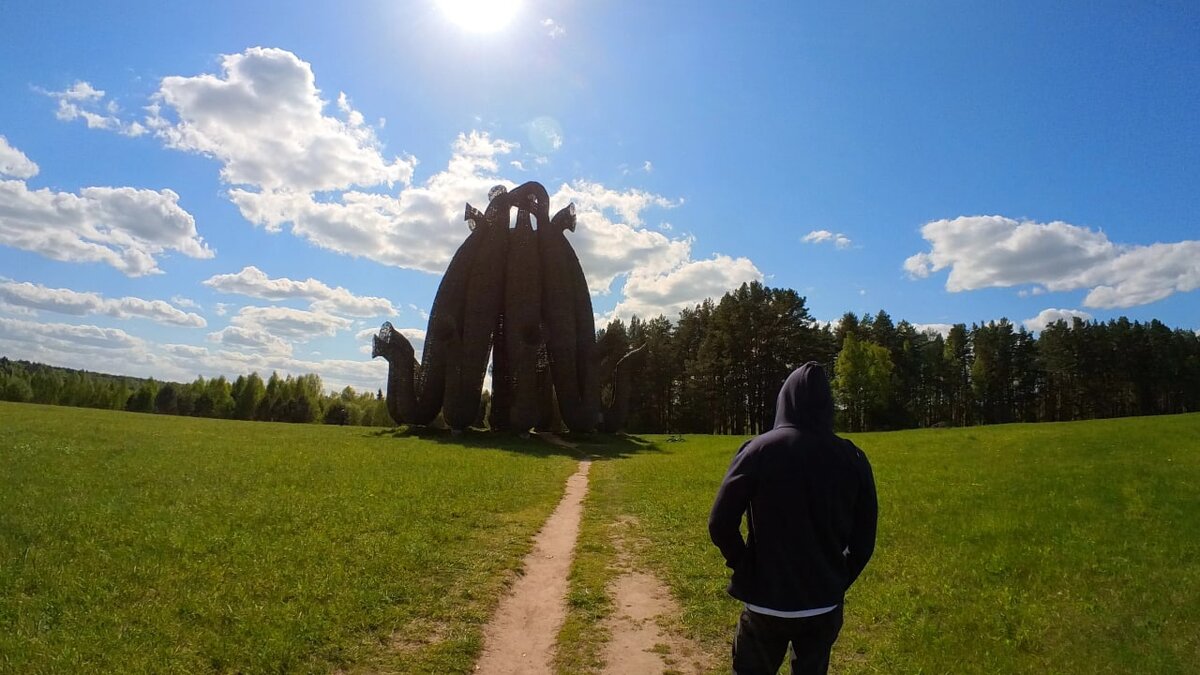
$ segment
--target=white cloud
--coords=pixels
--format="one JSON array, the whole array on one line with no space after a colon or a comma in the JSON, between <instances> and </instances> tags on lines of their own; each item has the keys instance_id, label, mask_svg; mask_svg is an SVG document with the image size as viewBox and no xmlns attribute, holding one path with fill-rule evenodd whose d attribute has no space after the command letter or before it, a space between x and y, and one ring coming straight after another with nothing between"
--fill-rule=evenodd
<instances>
[{"instance_id":1,"label":"white cloud","mask_svg":"<svg viewBox=\"0 0 1200 675\"><path fill-rule=\"evenodd\" d=\"M270 278L257 267L247 266L237 273L217 275L205 280L203 284L221 292L271 300L298 299L310 301L314 310L325 313L336 313L358 317L393 316L398 312L389 300L380 297L357 296L341 286L334 288L311 277L301 282L286 278Z\"/></svg>"},{"instance_id":2,"label":"white cloud","mask_svg":"<svg viewBox=\"0 0 1200 675\"><path fill-rule=\"evenodd\" d=\"M55 260L74 262L100 262L110 265L129 276L139 276L160 272L156 258L171 249L193 258L211 258L214 254L197 234L193 216L178 205L178 194L168 189L159 191L120 187L88 187L75 194L44 189L32 190L22 181L0 180L0 244L31 251Z\"/></svg>"},{"instance_id":3,"label":"white cloud","mask_svg":"<svg viewBox=\"0 0 1200 675\"><path fill-rule=\"evenodd\" d=\"M916 279L950 267L945 289L952 292L1035 283L1049 291L1089 290L1083 305L1096 308L1123 308L1157 301L1177 292L1188 292L1200 287L1200 240L1144 245L1116 245L1102 232L1062 222L1040 223L995 216L974 216L929 222L922 227L922 235L931 245L931 251L914 254L905 261L904 269Z\"/></svg>"},{"instance_id":4,"label":"white cloud","mask_svg":"<svg viewBox=\"0 0 1200 675\"><path fill-rule=\"evenodd\" d=\"M178 356L191 357L200 357L208 354L207 348L190 345L168 343L159 346L161 351Z\"/></svg>"},{"instance_id":5,"label":"white cloud","mask_svg":"<svg viewBox=\"0 0 1200 675\"><path fill-rule=\"evenodd\" d=\"M302 342L318 337L335 335L342 330L349 329L353 324L350 320L322 312L307 311L284 307L263 307L250 306L241 308L230 321L231 325L248 330L259 330L280 338L290 339Z\"/></svg>"},{"instance_id":6,"label":"white cloud","mask_svg":"<svg viewBox=\"0 0 1200 675\"><path fill-rule=\"evenodd\" d=\"M804 243L818 244L827 242L832 243L839 249L844 249L849 247L853 243L848 237L841 233L835 233L828 230L812 230L800 240Z\"/></svg>"},{"instance_id":7,"label":"white cloud","mask_svg":"<svg viewBox=\"0 0 1200 675\"><path fill-rule=\"evenodd\" d=\"M111 100L104 104L105 91L94 88L91 84L85 81L78 81L64 91L52 91L38 90L57 101L56 117L63 121L72 121L78 119L83 119L88 128L115 131L125 135L135 137L146 133L147 129L139 121L127 122L120 119L117 115L120 109L116 102Z\"/></svg>"},{"instance_id":8,"label":"white cloud","mask_svg":"<svg viewBox=\"0 0 1200 675\"><path fill-rule=\"evenodd\" d=\"M546 164L547 155L562 147L565 137L558 120L540 116L526 125L531 154L523 161L505 158L521 146L476 130L456 137L447 166L414 185L415 157L385 159L374 130L343 92L330 104L323 98L310 65L288 51L258 47L221 57L219 73L164 77L147 112L146 125L167 147L208 156L220 162L221 179L230 186L229 196L247 220L272 232L288 231L321 248L390 265L440 274L469 232L463 221L463 205L469 201L483 208L489 188L500 183L511 188L515 183L500 176L501 161L507 159L506 169ZM643 275L629 287L636 292L653 285L645 279L676 278L715 262L691 260L691 237L672 238L642 223L648 210L674 208L684 203L638 189L618 190L583 180L561 185L552 198L552 212L574 200L577 207L578 232L569 234L594 293L609 293L617 276ZM748 260L740 259L723 271L741 280L762 277ZM314 300L313 309L326 316L357 313L326 300ZM102 100L103 93L81 85L69 94L81 100ZM261 287L279 282L296 294L305 282L282 279L259 279ZM709 286L724 293L728 278L720 275ZM252 329L241 312L238 327ZM641 167L648 172L654 167L647 160Z\"/></svg>"},{"instance_id":9,"label":"white cloud","mask_svg":"<svg viewBox=\"0 0 1200 675\"><path fill-rule=\"evenodd\" d=\"M653 172L653 166L651 161L647 160L643 164L643 170L647 173Z\"/></svg>"},{"instance_id":10,"label":"white cloud","mask_svg":"<svg viewBox=\"0 0 1200 675\"><path fill-rule=\"evenodd\" d=\"M171 301L175 304L180 307L192 309L201 309L201 306L196 301L179 295L175 295L171 297Z\"/></svg>"},{"instance_id":11,"label":"white cloud","mask_svg":"<svg viewBox=\"0 0 1200 675\"><path fill-rule=\"evenodd\" d=\"M566 33L566 29L549 17L542 20L541 24L546 30L548 36L554 39L564 36Z\"/></svg>"},{"instance_id":12,"label":"white cloud","mask_svg":"<svg viewBox=\"0 0 1200 675\"><path fill-rule=\"evenodd\" d=\"M948 335L953 326L952 324L940 323L931 323L919 324L913 324L913 328L920 333L935 333L940 335L944 338Z\"/></svg>"},{"instance_id":13,"label":"white cloud","mask_svg":"<svg viewBox=\"0 0 1200 675\"><path fill-rule=\"evenodd\" d=\"M496 157L511 152L516 145L502 140L493 140L485 133L459 134L453 145L453 153L446 170L435 174L423 185L406 188L398 196L352 191L342 193L337 201L322 201L307 193L258 193L237 189L231 190L231 197L247 219L274 232L290 221L292 233L326 249L391 265L434 273L443 273L453 253L470 232L462 219L464 206L469 201L484 207L489 189L499 183L512 187L514 183L498 178Z\"/></svg>"},{"instance_id":14,"label":"white cloud","mask_svg":"<svg viewBox=\"0 0 1200 675\"><path fill-rule=\"evenodd\" d=\"M208 337L210 341L234 348L248 348L252 350L268 354L290 356L293 352L292 345L281 338L261 328L229 325L219 331L210 333Z\"/></svg>"},{"instance_id":15,"label":"white cloud","mask_svg":"<svg viewBox=\"0 0 1200 675\"><path fill-rule=\"evenodd\" d=\"M407 338L408 338L415 348L418 350L422 349L426 336L426 330L418 328L398 328L397 330Z\"/></svg>"},{"instance_id":16,"label":"white cloud","mask_svg":"<svg viewBox=\"0 0 1200 675\"><path fill-rule=\"evenodd\" d=\"M608 293L615 278L637 270L646 274L662 274L677 268L690 260L691 238L671 239L660 232L644 229L641 214L647 208L675 208L683 201L672 201L658 195L638 190L617 191L589 181L576 181L562 186L552 195L551 202L556 206L574 202L577 208L577 232L567 235L578 256L593 293Z\"/></svg>"},{"instance_id":17,"label":"white cloud","mask_svg":"<svg viewBox=\"0 0 1200 675\"><path fill-rule=\"evenodd\" d=\"M388 264L438 274L443 273L453 254L468 234L463 218L463 207L468 201L483 208L489 188L500 183L510 188L516 184L498 176L497 158L514 150L517 145L478 131L458 135L446 170L434 174L424 185L405 188L398 196L350 191L342 194L338 202L321 201L308 194L263 194L234 189L230 194L247 219L275 232L290 221L292 232L323 248ZM551 198L552 210L576 202L578 231L570 236L594 292L607 293L616 277L640 268L656 271L670 270L688 260L692 241L686 238L672 239L643 227L642 214L648 208L671 208L683 203L639 190L614 190L596 183L580 181L562 185Z\"/></svg>"},{"instance_id":18,"label":"white cloud","mask_svg":"<svg viewBox=\"0 0 1200 675\"><path fill-rule=\"evenodd\" d=\"M221 177L226 183L254 186L266 194L277 192L288 194L347 189L352 187L409 182L416 162L410 158L384 159L374 129L364 123L362 115L351 108L344 94L338 97L339 118L325 114L327 102L322 99L310 65L286 50L257 47L221 57L221 75L171 76L163 78L146 124L171 148L213 156L222 163Z\"/></svg>"},{"instance_id":19,"label":"white cloud","mask_svg":"<svg viewBox=\"0 0 1200 675\"><path fill-rule=\"evenodd\" d=\"M105 298L96 293L76 291L64 288L51 288L26 282L21 283L0 279L0 300L10 305L71 315L101 314L123 319L134 317L144 318L165 324L189 327L204 327L207 323L201 316L183 311L162 300L147 300L135 297Z\"/></svg>"},{"instance_id":20,"label":"white cloud","mask_svg":"<svg viewBox=\"0 0 1200 675\"><path fill-rule=\"evenodd\" d=\"M749 259L718 255L708 260L687 262L666 273L653 273L635 272L629 276L624 289L624 298L603 322L614 317L627 319L634 315L650 318L663 314L672 320L676 319L680 310L694 306L707 298L717 299L729 290L739 287L743 283L762 280L763 275Z\"/></svg>"},{"instance_id":21,"label":"white cloud","mask_svg":"<svg viewBox=\"0 0 1200 675\"><path fill-rule=\"evenodd\" d=\"M422 319L427 321L430 317L429 313L424 309L414 304L411 303L407 306L419 315Z\"/></svg>"},{"instance_id":22,"label":"white cloud","mask_svg":"<svg viewBox=\"0 0 1200 675\"><path fill-rule=\"evenodd\" d=\"M277 370L282 376L317 373L329 390L337 391L348 385L360 390L373 392L386 384L387 363L382 360L302 360L293 358L288 348L253 346L249 352L236 349L211 350L205 347L172 343L154 343L132 336L122 330L95 326L34 322L0 317L0 352L12 358L82 369L174 381L191 381L198 375L209 377L224 376L230 379L254 371L266 376ZM237 336L227 340L209 338L228 347L237 343Z\"/></svg>"},{"instance_id":23,"label":"white cloud","mask_svg":"<svg viewBox=\"0 0 1200 675\"><path fill-rule=\"evenodd\" d=\"M565 142L562 126L557 119L549 116L540 116L528 122L524 127L532 150L542 156L559 151Z\"/></svg>"},{"instance_id":24,"label":"white cloud","mask_svg":"<svg viewBox=\"0 0 1200 675\"><path fill-rule=\"evenodd\" d=\"M120 329L99 327L92 325L79 325L56 323L45 323L0 317L0 341L17 342L34 342L59 352L102 350L125 349L143 344L143 341ZM90 368L94 370L96 364L92 363Z\"/></svg>"},{"instance_id":25,"label":"white cloud","mask_svg":"<svg viewBox=\"0 0 1200 675\"><path fill-rule=\"evenodd\" d=\"M1060 320L1066 321L1069 326L1076 316L1084 321L1089 321L1093 318L1091 314L1079 310L1067 309L1057 309L1049 308L1043 310L1035 317L1027 319L1022 322L1026 329L1032 332L1040 332L1050 325Z\"/></svg>"},{"instance_id":26,"label":"white cloud","mask_svg":"<svg viewBox=\"0 0 1200 675\"><path fill-rule=\"evenodd\" d=\"M3 135L0 135L0 176L9 176L19 179L26 179L34 177L39 171L39 167L20 150L11 146Z\"/></svg>"}]
</instances>

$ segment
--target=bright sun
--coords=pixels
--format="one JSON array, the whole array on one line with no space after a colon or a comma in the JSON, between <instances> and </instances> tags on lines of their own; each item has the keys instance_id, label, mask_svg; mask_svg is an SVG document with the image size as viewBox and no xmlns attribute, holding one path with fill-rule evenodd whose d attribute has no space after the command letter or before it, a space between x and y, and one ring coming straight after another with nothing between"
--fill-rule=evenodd
<instances>
[{"instance_id":1,"label":"bright sun","mask_svg":"<svg viewBox=\"0 0 1200 675\"><path fill-rule=\"evenodd\" d=\"M482 33L499 31L510 22L521 5L521 0L437 0L440 7L451 21L469 31Z\"/></svg>"}]
</instances>

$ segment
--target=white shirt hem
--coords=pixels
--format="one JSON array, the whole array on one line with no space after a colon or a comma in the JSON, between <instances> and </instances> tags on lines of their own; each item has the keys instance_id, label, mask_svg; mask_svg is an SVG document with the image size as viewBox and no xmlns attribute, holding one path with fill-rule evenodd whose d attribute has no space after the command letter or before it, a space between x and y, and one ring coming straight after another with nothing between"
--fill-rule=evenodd
<instances>
[{"instance_id":1,"label":"white shirt hem","mask_svg":"<svg viewBox=\"0 0 1200 675\"><path fill-rule=\"evenodd\" d=\"M802 618L815 616L831 612L836 609L838 605L820 608L791 611L784 611L753 605L749 603L744 603L746 608L751 611L756 613L784 618Z\"/></svg>"}]
</instances>

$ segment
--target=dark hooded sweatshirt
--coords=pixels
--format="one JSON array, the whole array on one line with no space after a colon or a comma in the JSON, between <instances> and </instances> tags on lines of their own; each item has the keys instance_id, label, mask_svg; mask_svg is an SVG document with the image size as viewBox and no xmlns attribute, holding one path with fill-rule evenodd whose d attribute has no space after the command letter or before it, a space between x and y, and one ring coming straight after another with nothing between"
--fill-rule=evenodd
<instances>
[{"instance_id":1,"label":"dark hooded sweatshirt","mask_svg":"<svg viewBox=\"0 0 1200 675\"><path fill-rule=\"evenodd\" d=\"M865 567L874 550L877 516L877 499L871 467L863 451L833 433L833 404L829 382L822 366L811 361L791 373L778 396L775 428L745 443L734 458L720 488L709 519L709 534L733 572L728 592L738 600L764 608L790 612L842 604L845 592ZM748 541L743 541L739 528L744 514L748 514Z\"/></svg>"}]
</instances>

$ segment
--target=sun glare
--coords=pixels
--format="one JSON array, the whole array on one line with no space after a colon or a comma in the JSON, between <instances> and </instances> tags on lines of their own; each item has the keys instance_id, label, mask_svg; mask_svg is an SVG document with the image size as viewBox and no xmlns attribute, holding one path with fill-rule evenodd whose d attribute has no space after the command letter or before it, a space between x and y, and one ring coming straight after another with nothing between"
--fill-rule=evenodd
<instances>
[{"instance_id":1,"label":"sun glare","mask_svg":"<svg viewBox=\"0 0 1200 675\"><path fill-rule=\"evenodd\" d=\"M438 4L449 19L454 23L471 32L485 33L498 31L507 25L513 18L520 6L522 0L438 0Z\"/></svg>"}]
</instances>

